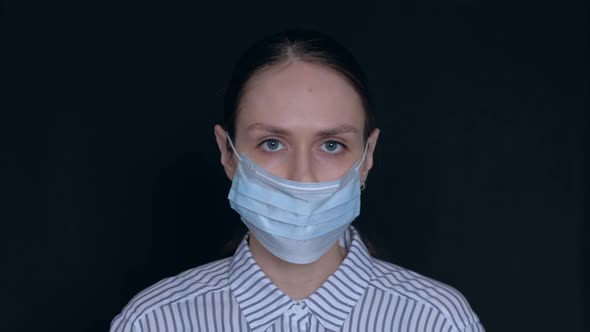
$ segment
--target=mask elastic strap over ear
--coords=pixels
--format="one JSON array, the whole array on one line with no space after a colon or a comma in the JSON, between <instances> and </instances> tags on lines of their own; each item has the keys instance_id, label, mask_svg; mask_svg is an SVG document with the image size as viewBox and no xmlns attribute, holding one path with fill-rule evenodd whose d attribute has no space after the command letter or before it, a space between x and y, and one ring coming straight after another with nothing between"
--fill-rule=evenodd
<instances>
[{"instance_id":1,"label":"mask elastic strap over ear","mask_svg":"<svg viewBox=\"0 0 590 332\"><path fill-rule=\"evenodd\" d=\"M369 141L367 140L361 160L359 162L358 167L357 165L356 170L360 169L365 160L369 144Z\"/></svg>"},{"instance_id":2,"label":"mask elastic strap over ear","mask_svg":"<svg viewBox=\"0 0 590 332\"><path fill-rule=\"evenodd\" d=\"M237 157L239 159L241 159L240 156L237 151L236 148L235 148L233 143L228 132L226 132L226 135L229 143L234 153Z\"/></svg>"}]
</instances>

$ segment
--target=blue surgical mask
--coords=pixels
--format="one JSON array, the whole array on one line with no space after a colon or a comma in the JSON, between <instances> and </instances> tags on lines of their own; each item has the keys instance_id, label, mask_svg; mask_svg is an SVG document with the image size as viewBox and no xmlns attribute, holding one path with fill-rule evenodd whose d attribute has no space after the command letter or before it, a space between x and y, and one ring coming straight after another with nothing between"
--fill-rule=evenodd
<instances>
[{"instance_id":1,"label":"blue surgical mask","mask_svg":"<svg viewBox=\"0 0 590 332\"><path fill-rule=\"evenodd\" d=\"M239 155L230 139L231 147L239 160L228 197L231 207L240 214L243 221L259 242L275 256L291 263L302 264L310 263L318 259L333 246L360 212L360 198L361 184L359 172L367 151L368 142L365 148L362 159L356 162L344 176L334 181L311 183L297 182L274 176L257 165L244 154Z\"/></svg>"}]
</instances>

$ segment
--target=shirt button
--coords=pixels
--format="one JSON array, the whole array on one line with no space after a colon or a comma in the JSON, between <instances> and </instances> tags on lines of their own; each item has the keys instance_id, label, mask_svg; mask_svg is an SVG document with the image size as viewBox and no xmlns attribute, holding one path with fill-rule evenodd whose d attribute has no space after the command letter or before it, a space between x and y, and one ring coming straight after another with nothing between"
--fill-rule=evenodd
<instances>
[{"instance_id":1,"label":"shirt button","mask_svg":"<svg viewBox=\"0 0 590 332\"><path fill-rule=\"evenodd\" d=\"M297 315L302 313L306 311L305 305L301 303L295 302L297 303L292 304L287 311L288 314L293 314Z\"/></svg>"},{"instance_id":2,"label":"shirt button","mask_svg":"<svg viewBox=\"0 0 590 332\"><path fill-rule=\"evenodd\" d=\"M296 304L292 306L291 311L296 314L301 313L303 309L302 309L301 305L297 304Z\"/></svg>"}]
</instances>

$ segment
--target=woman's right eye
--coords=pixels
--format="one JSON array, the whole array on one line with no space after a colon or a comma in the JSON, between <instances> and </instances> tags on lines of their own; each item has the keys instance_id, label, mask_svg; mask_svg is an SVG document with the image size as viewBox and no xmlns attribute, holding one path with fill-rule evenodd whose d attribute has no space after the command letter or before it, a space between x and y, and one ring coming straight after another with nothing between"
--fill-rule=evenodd
<instances>
[{"instance_id":1,"label":"woman's right eye","mask_svg":"<svg viewBox=\"0 0 590 332\"><path fill-rule=\"evenodd\" d=\"M276 152L283 149L284 147L282 143L275 139L270 139L263 141L261 144L263 150L267 152Z\"/></svg>"}]
</instances>

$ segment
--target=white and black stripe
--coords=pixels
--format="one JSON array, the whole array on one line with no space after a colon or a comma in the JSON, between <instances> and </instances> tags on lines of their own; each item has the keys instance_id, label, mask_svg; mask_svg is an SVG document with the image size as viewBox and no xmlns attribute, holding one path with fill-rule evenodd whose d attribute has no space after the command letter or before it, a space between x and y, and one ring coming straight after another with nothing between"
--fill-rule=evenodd
<instances>
[{"instance_id":1,"label":"white and black stripe","mask_svg":"<svg viewBox=\"0 0 590 332\"><path fill-rule=\"evenodd\" d=\"M186 271L174 277L163 280L135 296L111 324L111 332L200 331L424 331L454 331L477 332L485 330L463 296L453 288L392 264L371 257L355 229L351 226L340 241L348 250L348 255L335 273L331 275L321 287L304 300L294 301L274 285L256 264L249 250L246 235L233 257L215 262Z\"/></svg>"}]
</instances>

